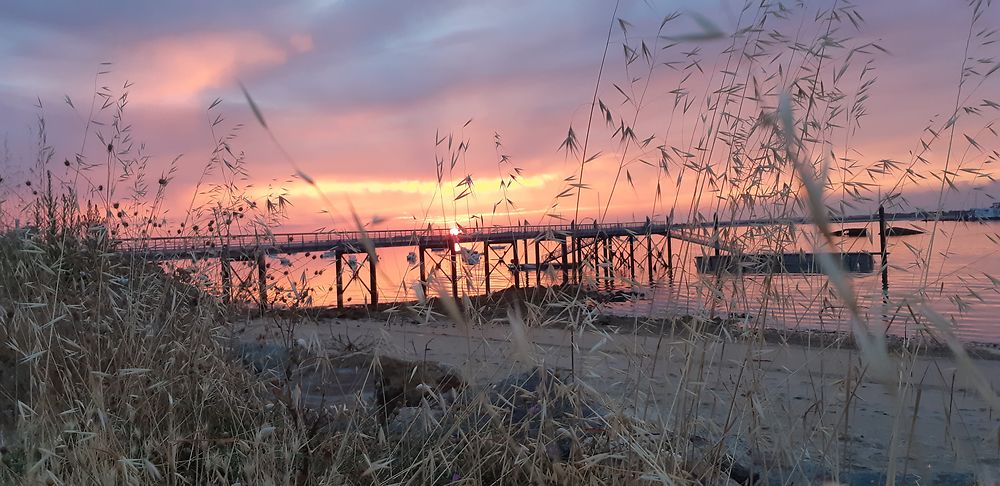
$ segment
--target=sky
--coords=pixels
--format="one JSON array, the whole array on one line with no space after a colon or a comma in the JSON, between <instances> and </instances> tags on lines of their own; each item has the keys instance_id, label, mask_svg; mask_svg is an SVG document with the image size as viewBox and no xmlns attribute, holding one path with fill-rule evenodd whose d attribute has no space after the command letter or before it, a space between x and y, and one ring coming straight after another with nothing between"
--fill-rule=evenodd
<instances>
[{"instance_id":1,"label":"sky","mask_svg":"<svg viewBox=\"0 0 1000 486\"><path fill-rule=\"evenodd\" d=\"M161 209L172 225L212 184L237 186L252 200L287 200L285 228L349 227L352 207L361 220L389 227L424 226L427 221L458 220L470 225L469 214L484 215L479 224L535 223L587 217L613 221L711 209L716 198L698 197L693 175L678 183L679 161L664 178L650 149L659 143L690 148L706 133L695 112L720 81L730 34L747 25L740 2L623 1L576 1L436 2L314 0L302 2L4 2L0 7L0 134L4 141L0 199L9 213L30 194L24 181L40 181L37 166L39 118L43 118L58 183L101 185L119 95L129 93L119 128L127 128L121 147L130 147L154 192L159 178L169 178ZM856 79L868 59L876 82L867 90L862 124L849 134L836 132L831 149L867 167L883 159L911 162L929 126L941 127L953 109L972 10L965 2L916 1L861 3L835 34L850 45L879 44L855 55L846 78ZM941 201L949 209L986 205L1000 190L975 173L989 170L988 154L998 146L988 127L998 112L986 106L978 116L962 116L950 160L944 142L921 154L924 180L904 185L910 206L937 207L940 182L932 178L949 162L958 188ZM598 78L598 94L623 122L635 118L638 138L656 140L645 149L623 147L598 113L587 155L601 154L586 166L578 211L573 197L563 197L569 175L578 175L581 155L559 150L571 126L582 145ZM809 44L825 27L816 14L846 2L807 1L767 26ZM981 106L980 100L1000 99L1000 86L993 77L964 86L962 106ZM203 177L220 139L239 162L235 175L219 169ZM694 113L677 115L672 91L682 84L697 98ZM975 45L968 63L982 74L991 67L993 45ZM655 62L625 63L627 45L640 52L642 43L658 54ZM989 6L974 31L1000 27L998 8ZM838 50L821 73L833 77L847 50ZM243 83L268 126L261 127L239 85ZM449 136L454 148L467 141L468 147L450 168ZM131 182L121 179L113 199L127 199ZM638 116L629 104L647 86ZM682 14L659 33L660 21L673 12ZM437 180L436 158L446 160L442 183ZM469 176L474 184L469 196L458 183ZM661 202L654 201L658 176L663 188ZM93 94L106 86L110 104ZM623 160L628 170L613 183ZM790 50L770 67L795 56ZM881 179L888 188L899 179Z\"/></svg>"}]
</instances>

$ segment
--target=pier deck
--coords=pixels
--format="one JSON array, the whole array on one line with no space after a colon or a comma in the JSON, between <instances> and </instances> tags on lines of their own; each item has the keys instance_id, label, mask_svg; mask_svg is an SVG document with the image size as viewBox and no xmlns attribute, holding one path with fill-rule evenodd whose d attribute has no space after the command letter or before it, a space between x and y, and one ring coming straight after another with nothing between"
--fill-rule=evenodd
<instances>
[{"instance_id":1,"label":"pier deck","mask_svg":"<svg viewBox=\"0 0 1000 486\"><path fill-rule=\"evenodd\" d=\"M225 257L235 260L250 260L261 254L286 254L306 252L325 252L358 253L365 252L368 244L375 248L402 247L447 248L454 243L508 243L524 240L563 240L570 236L580 239L672 234L673 238L707 246L714 244L710 238L695 234L690 225L679 225L632 223L607 223L596 225L551 225L466 228L457 236L446 229L349 231L282 233L251 235L222 235L159 237L119 240L119 252L154 260L195 259Z\"/></svg>"}]
</instances>

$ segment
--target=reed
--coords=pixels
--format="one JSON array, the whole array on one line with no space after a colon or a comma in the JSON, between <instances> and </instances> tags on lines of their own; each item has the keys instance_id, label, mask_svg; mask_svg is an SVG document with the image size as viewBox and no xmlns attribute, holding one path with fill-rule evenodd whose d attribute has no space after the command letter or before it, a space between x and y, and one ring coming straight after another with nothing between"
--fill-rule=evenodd
<instances>
[{"instance_id":1,"label":"reed","mask_svg":"<svg viewBox=\"0 0 1000 486\"><path fill-rule=\"evenodd\" d=\"M863 36L862 9L846 0L824 5L747 2L728 28L699 15L665 14L654 22L611 16L595 73L593 97L571 122L559 149L572 166L535 222L512 196L525 172L506 149L498 129L491 140L500 184L491 194L469 170L472 120L433 141L435 194L414 226L608 222L618 203L647 207L652 219L681 223L767 218L775 224L744 228L702 225L702 238L746 253L807 247L820 255L824 275L806 281L778 273L739 279L656 266L656 277L670 285L654 289L608 258L588 263L582 284L506 291L480 298L471 265L462 265L464 287L454 295L442 256L422 283L408 266L394 297L404 302L340 320L313 306L330 292L308 253L267 271L267 302L259 302L248 268L237 268L232 301L224 301L218 265L210 261L160 263L116 252L120 239L186 234L221 246L231 234L258 234L271 239L293 203L283 187L251 194L252 157L237 149L243 125L227 120L217 99L205 110L213 145L182 217L166 217L167 193L184 159L174 159L155 177L127 122L128 87L96 90L78 155L60 161L39 118L37 161L29 181L0 180L0 220L6 227L0 248L0 482L14 484L685 484L850 482L874 468L888 484L958 471L985 485L1000 478L995 362L976 359L934 305L949 300L961 311L980 295L947 293L940 284L953 234L944 241L934 219L926 248L897 248L913 254L919 276L919 292L870 304L853 276L825 253L842 245L831 236L838 217L868 208L911 209L904 191L931 178L939 182L938 215L958 187L992 181L998 104L984 97L1000 64L987 54L997 35L982 21L988 2L973 1L954 103L921 134L910 161L868 161L854 146L877 82L877 61L890 52ZM376 208L357 208L322 189L271 129L263 106L241 85L257 129L270 137L298 181L313 188L332 221L362 233L363 266L380 255L366 233L383 224ZM693 306L667 311L633 302L628 316L609 315L599 291L608 274L655 302L693 294ZM796 329L804 312L838 323L837 334L774 332L777 316ZM597 168L606 169L612 186L602 202L589 182ZM685 243L671 258L687 262L712 250ZM668 251L666 241L649 238L650 253ZM885 336L892 325L908 332L902 340ZM994 293L999 280L983 276ZM362 282L352 265L349 282Z\"/></svg>"}]
</instances>

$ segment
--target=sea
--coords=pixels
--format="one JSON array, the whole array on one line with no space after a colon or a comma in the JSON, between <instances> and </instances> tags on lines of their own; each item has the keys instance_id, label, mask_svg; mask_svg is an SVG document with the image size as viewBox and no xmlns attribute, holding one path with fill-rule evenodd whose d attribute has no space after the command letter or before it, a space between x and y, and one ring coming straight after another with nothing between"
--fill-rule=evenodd
<instances>
[{"instance_id":1,"label":"sea","mask_svg":"<svg viewBox=\"0 0 1000 486\"><path fill-rule=\"evenodd\" d=\"M714 254L714 248L672 237L669 246L664 236L637 237L630 246L625 238L612 241L607 259L603 244L596 259L591 248L585 248L581 277L586 284L617 295L617 302L602 304L600 310L611 314L662 317L689 315L732 318L747 328L848 332L853 320L870 331L908 338L940 337L949 332L964 342L1000 343L1000 222L917 221L891 223L895 226L920 230L921 234L887 237L887 277L883 283L878 222L836 225L830 229L867 228L868 237L826 237L811 225L775 225L700 229L706 239L717 238L721 247L740 247L745 253L804 252L872 252L876 271L869 273L844 273L842 278L832 280L828 275L775 273L764 275L699 273L695 258ZM268 299L275 305L336 307L335 262L329 253L312 252L267 257ZM451 290L451 261L448 249L425 252L425 268L432 285L421 287L416 247L378 248L375 281L379 303L409 302ZM461 243L455 270L460 295L482 295L487 291L486 274L489 265L489 291L494 292L515 285L511 245L491 245L487 252L481 244ZM546 266L560 250L559 242L540 241L536 260L535 242L518 243L519 262L529 265L518 273L519 286L555 285L563 282L563 269ZM366 254L344 255L343 305L364 305L371 302L371 275ZM250 263L233 262L238 298L257 299L256 268ZM570 267L565 276L573 282L576 274ZM217 279L205 278L205 285L217 286ZM177 267L191 266L191 261L171 263ZM652 286L649 279L650 260L653 273Z\"/></svg>"}]
</instances>

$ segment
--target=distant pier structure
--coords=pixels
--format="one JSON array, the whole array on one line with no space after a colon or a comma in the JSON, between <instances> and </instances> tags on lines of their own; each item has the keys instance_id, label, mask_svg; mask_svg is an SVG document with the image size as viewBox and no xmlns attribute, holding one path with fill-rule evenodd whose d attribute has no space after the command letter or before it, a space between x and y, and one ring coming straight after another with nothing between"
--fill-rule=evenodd
<instances>
[{"instance_id":1,"label":"distant pier structure","mask_svg":"<svg viewBox=\"0 0 1000 486\"><path fill-rule=\"evenodd\" d=\"M345 307L344 261L351 269L350 283L357 281L364 267L368 267L369 279L366 288L371 306L379 304L376 249L408 246L417 250L407 258L419 269L420 283L426 288L428 281L427 252L446 254L445 258L432 264L449 280L452 295L459 297L460 265L483 265L486 295L497 289L491 289L491 275L501 269L510 271L514 288L529 287L534 273L535 284L540 286L543 274L561 276L562 284L583 283L588 273L600 284L612 286L617 278L634 283L655 283L660 269L672 276L674 263L673 239L705 247L705 254L695 259L699 272L737 274L762 272L781 273L822 273L812 253L745 254L740 248L727 246L719 236L722 227L774 224L801 224L805 219L720 221L714 214L711 222L674 224L667 220L624 223L500 226L468 228L432 228L409 230L338 231L256 235L223 235L160 237L118 240L117 252L151 261L219 259L222 296L228 303L232 294L232 261L250 262L256 266L257 299L262 309L268 306L266 257L315 252L335 259L337 308ZM885 225L889 215L880 208L878 215L842 218L846 221L880 220L880 263L884 292L888 292L887 254L885 240L890 232ZM834 254L846 271L870 273L876 268L871 254L867 252ZM895 220L912 219L914 215L900 214ZM646 275L637 274L640 265L646 269Z\"/></svg>"},{"instance_id":2,"label":"distant pier structure","mask_svg":"<svg viewBox=\"0 0 1000 486\"><path fill-rule=\"evenodd\" d=\"M255 235L156 237L118 240L118 252L153 261L219 259L224 300L232 298L232 261L250 262L256 265L258 302L262 308L267 306L267 256L316 252L335 258L337 307L343 309L345 288L343 277L345 260L356 273L367 265L369 273L369 304L378 306L377 273L378 260L370 250L393 247L415 247L420 281L426 286L428 276L426 255L431 251L446 252L450 261L448 278L453 295L459 296L459 260L469 261L470 254L484 269L486 294L498 289L490 289L490 275L499 270L510 270L515 288L528 287L533 273L536 284L540 284L543 272L561 274L563 284L583 282L585 272L593 273L597 280L612 283L616 275L655 282L654 268L673 269L672 240L677 239L701 245L718 247L718 240L695 234L692 226L648 221L637 223L625 223L501 226L469 228L432 228L416 230L341 231ZM637 262L645 259L646 276L636 275Z\"/></svg>"}]
</instances>

